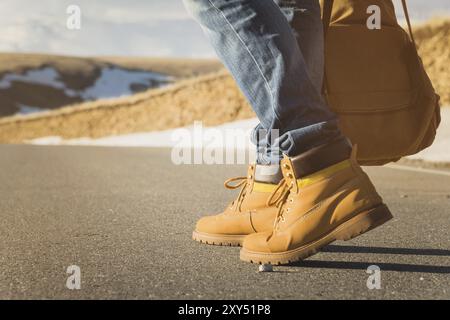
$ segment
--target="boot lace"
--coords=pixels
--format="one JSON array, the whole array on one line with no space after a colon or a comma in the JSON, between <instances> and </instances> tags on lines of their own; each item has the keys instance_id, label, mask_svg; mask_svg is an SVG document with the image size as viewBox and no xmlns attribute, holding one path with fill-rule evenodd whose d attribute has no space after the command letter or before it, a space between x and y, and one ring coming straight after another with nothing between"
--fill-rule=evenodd
<instances>
[{"instance_id":1,"label":"boot lace","mask_svg":"<svg viewBox=\"0 0 450 320\"><path fill-rule=\"evenodd\" d=\"M277 215L274 224L274 228L276 228L281 220L283 223L285 220L284 214L290 210L284 205L289 199L290 191L293 185L288 183L284 177L279 183L274 191L272 192L267 201L267 206L271 206L275 205L278 209Z\"/></svg>"},{"instance_id":2,"label":"boot lace","mask_svg":"<svg viewBox=\"0 0 450 320\"><path fill-rule=\"evenodd\" d=\"M243 177L239 177L231 178L225 181L224 186L228 189L236 189L241 188L241 189L236 200L233 201L230 206L233 207L235 211L241 211L241 206L246 194L247 190L248 183L248 179L249 178L241 176Z\"/></svg>"}]
</instances>

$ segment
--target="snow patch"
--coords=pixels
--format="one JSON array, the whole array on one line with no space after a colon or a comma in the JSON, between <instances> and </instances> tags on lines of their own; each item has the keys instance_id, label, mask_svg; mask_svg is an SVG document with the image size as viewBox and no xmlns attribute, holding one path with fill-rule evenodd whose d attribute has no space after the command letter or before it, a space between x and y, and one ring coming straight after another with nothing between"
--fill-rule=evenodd
<instances>
[{"instance_id":1,"label":"snow patch","mask_svg":"<svg viewBox=\"0 0 450 320\"><path fill-rule=\"evenodd\" d=\"M443 107L441 110L441 123L437 131L436 137L434 142L431 146L424 150L414 155L406 157L410 159L415 159L433 162L443 162L450 163L450 107Z\"/></svg>"},{"instance_id":2,"label":"snow patch","mask_svg":"<svg viewBox=\"0 0 450 320\"><path fill-rule=\"evenodd\" d=\"M57 89L64 90L65 94L72 97L78 94L73 90L66 88L65 83L60 80L58 72L54 68L50 67L46 67L41 69L28 70L24 74L10 73L6 73L0 81L0 89L8 89L12 86L14 82L23 82L32 84L36 84L45 85Z\"/></svg>"},{"instance_id":3,"label":"snow patch","mask_svg":"<svg viewBox=\"0 0 450 320\"><path fill-rule=\"evenodd\" d=\"M195 125L186 127L152 132L146 132L112 136L94 139L90 138L82 138L65 140L54 136L35 139L26 142L39 145L79 145L102 146L129 147L188 147L186 148L195 147L193 140L185 140L179 139L180 134L189 137L195 137ZM244 141L246 146L250 145L249 139L251 130L258 124L258 120L255 118L251 119L243 120L228 123L214 127L206 127L202 129L205 136L214 134L225 138L229 132L233 130L233 139L219 139L207 144L208 147L216 148L220 147L227 148L234 148L236 141Z\"/></svg>"},{"instance_id":4,"label":"snow patch","mask_svg":"<svg viewBox=\"0 0 450 320\"><path fill-rule=\"evenodd\" d=\"M45 67L45 68L29 70L22 74L12 73L5 74L0 80L0 89L8 89L12 87L15 82L19 82L44 85L61 90L69 97L79 97L85 100L95 100L103 98L112 98L130 95L134 93L133 87L148 88L153 88L168 84L173 81L172 77L148 71L130 70L113 67L106 67L101 70L101 74L92 86L82 90L74 90L67 87L65 83L61 80L59 72L54 67Z\"/></svg>"},{"instance_id":5,"label":"snow patch","mask_svg":"<svg viewBox=\"0 0 450 320\"><path fill-rule=\"evenodd\" d=\"M100 76L93 86L89 87L80 94L85 100L92 100L104 98L110 98L124 96L133 94L132 86L138 85L147 88L154 88L168 83L173 80L170 77L146 71L133 71L115 68L103 68Z\"/></svg>"},{"instance_id":6,"label":"snow patch","mask_svg":"<svg viewBox=\"0 0 450 320\"><path fill-rule=\"evenodd\" d=\"M19 114L23 115L35 113L45 111L47 111L47 109L39 108L40 107L29 106L20 104L18 105L19 111L15 114Z\"/></svg>"}]
</instances>

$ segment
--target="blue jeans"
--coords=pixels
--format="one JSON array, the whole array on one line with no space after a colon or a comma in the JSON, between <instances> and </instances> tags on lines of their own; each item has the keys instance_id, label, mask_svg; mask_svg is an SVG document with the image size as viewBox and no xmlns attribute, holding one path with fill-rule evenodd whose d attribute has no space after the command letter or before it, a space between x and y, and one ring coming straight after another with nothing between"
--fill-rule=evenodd
<instances>
[{"instance_id":1,"label":"blue jeans","mask_svg":"<svg viewBox=\"0 0 450 320\"><path fill-rule=\"evenodd\" d=\"M284 153L292 157L342 136L338 128L336 116L328 107L321 93L324 63L323 40L323 30L320 14L319 0L183 0L189 12L198 21L219 57L231 73L261 122L252 133L252 140L257 146L257 162L261 164L278 163Z\"/></svg>"}]
</instances>

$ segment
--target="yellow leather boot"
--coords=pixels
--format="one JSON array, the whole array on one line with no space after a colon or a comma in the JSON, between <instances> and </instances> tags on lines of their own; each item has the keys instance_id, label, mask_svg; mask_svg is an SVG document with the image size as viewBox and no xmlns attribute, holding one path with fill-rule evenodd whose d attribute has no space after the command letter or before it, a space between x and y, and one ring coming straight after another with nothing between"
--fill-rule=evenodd
<instances>
[{"instance_id":1,"label":"yellow leather boot","mask_svg":"<svg viewBox=\"0 0 450 320\"><path fill-rule=\"evenodd\" d=\"M381 225L392 218L391 213L378 194L367 176L356 162L356 145L351 152L350 158L345 159L312 172L305 172L304 168L310 171L316 167L318 162L326 163L326 157L333 157L333 153L327 153L327 148L310 152L310 157L302 156L291 158L285 157L281 163L283 178L278 187L279 193L275 192L268 203L275 204L278 208L278 214L272 230L250 235L246 237L240 254L241 260L256 263L284 264L303 259L315 254L322 247L336 240L349 240L370 230ZM315 152L320 157L314 156Z\"/></svg>"},{"instance_id":2,"label":"yellow leather boot","mask_svg":"<svg viewBox=\"0 0 450 320\"><path fill-rule=\"evenodd\" d=\"M240 246L246 235L257 232L268 231L272 229L277 214L278 208L273 205L268 206L267 203L270 196L273 193L282 177L279 165L274 165L266 166L253 164L248 166L248 172L247 177L241 177L229 179L225 183L225 187L232 189L241 188L238 197L221 213L216 215L203 217L198 221L193 235L193 239L202 243L215 245Z\"/></svg>"}]
</instances>

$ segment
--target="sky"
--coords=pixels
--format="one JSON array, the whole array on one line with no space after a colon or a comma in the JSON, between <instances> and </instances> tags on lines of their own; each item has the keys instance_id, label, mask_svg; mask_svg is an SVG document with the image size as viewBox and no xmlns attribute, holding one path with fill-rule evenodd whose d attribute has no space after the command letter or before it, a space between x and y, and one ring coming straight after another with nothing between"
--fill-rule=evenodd
<instances>
[{"instance_id":1,"label":"sky","mask_svg":"<svg viewBox=\"0 0 450 320\"><path fill-rule=\"evenodd\" d=\"M43 53L88 56L101 55L170 57L192 57L199 58L216 56L205 38L199 26L191 18L186 11L181 0L25 0L0 0L0 52L38 52ZM450 0L408 0L412 17L416 20L422 20L434 15L450 15ZM69 30L66 26L68 15L65 11L69 5L78 5L81 10L81 30ZM393 0L399 4L401 0Z\"/></svg>"}]
</instances>

